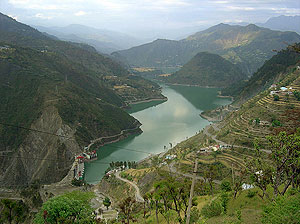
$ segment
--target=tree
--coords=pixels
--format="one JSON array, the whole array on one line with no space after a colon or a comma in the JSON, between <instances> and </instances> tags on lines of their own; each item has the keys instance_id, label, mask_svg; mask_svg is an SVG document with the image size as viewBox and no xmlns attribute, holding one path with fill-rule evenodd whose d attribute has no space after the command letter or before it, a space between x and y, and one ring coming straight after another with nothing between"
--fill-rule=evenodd
<instances>
[{"instance_id":1,"label":"tree","mask_svg":"<svg viewBox=\"0 0 300 224\"><path fill-rule=\"evenodd\" d=\"M297 179L299 178L300 168L300 129L296 133L288 135L286 132L281 132L277 135L273 136L267 136L268 144L266 148L271 152L269 156L269 161L267 162L263 159L260 148L257 144L255 146L257 150L257 156L251 160L247 163L248 171L251 176L254 183L257 187L258 186L263 192L262 198L266 193L266 189L269 184L273 187L274 197L275 199L279 194L283 196L291 185L297 186L298 184ZM283 185L282 189L278 188Z\"/></svg>"},{"instance_id":2,"label":"tree","mask_svg":"<svg viewBox=\"0 0 300 224\"><path fill-rule=\"evenodd\" d=\"M183 223L183 222L186 217L188 206L189 197L190 189L190 183L185 180L183 181L177 181L174 177L168 176L163 180L155 183L154 188L154 196L157 202L156 205L158 207L158 211L163 215L169 224L169 218L172 211L176 212L179 223ZM193 206L195 206L195 201L193 201Z\"/></svg>"},{"instance_id":3,"label":"tree","mask_svg":"<svg viewBox=\"0 0 300 224\"><path fill-rule=\"evenodd\" d=\"M261 151L257 149L257 145L255 143L256 151L256 156L252 158L254 159L248 160L246 160L246 163L247 171L253 184L261 189L263 195L257 194L263 199L265 195L269 197L266 191L268 186L271 182L272 177L270 164L268 162L267 164L263 158L262 153Z\"/></svg>"},{"instance_id":4,"label":"tree","mask_svg":"<svg viewBox=\"0 0 300 224\"><path fill-rule=\"evenodd\" d=\"M208 169L204 171L204 176L205 182L208 182L210 188L210 192L212 196L213 194L213 182L217 175L217 169L215 165L213 164L211 164Z\"/></svg>"},{"instance_id":5,"label":"tree","mask_svg":"<svg viewBox=\"0 0 300 224\"><path fill-rule=\"evenodd\" d=\"M235 175L233 186L234 196L234 198L236 198L238 193L242 190L242 186L245 180L246 176L246 170L242 170L237 174L239 175Z\"/></svg>"},{"instance_id":6,"label":"tree","mask_svg":"<svg viewBox=\"0 0 300 224\"><path fill-rule=\"evenodd\" d=\"M18 201L7 199L2 199L0 205L1 203L0 212L0 223L6 223L6 221L9 223L23 223L26 217L26 212L28 211L28 207L25 205L23 201Z\"/></svg>"},{"instance_id":7,"label":"tree","mask_svg":"<svg viewBox=\"0 0 300 224\"><path fill-rule=\"evenodd\" d=\"M269 147L268 147L271 151L270 159L271 159L273 163L272 172L272 183L274 192L274 196L277 197L278 193L284 195L288 188L294 181L299 175L300 171L300 132L298 129L298 132L294 134L288 135L284 132L280 132L277 136L270 136L267 138L269 141ZM284 184L284 187L280 192L279 187Z\"/></svg>"},{"instance_id":8,"label":"tree","mask_svg":"<svg viewBox=\"0 0 300 224\"><path fill-rule=\"evenodd\" d=\"M108 209L111 204L111 202L109 198L107 197L105 197L104 201L103 199L103 204L107 209L108 211Z\"/></svg>"},{"instance_id":9,"label":"tree","mask_svg":"<svg viewBox=\"0 0 300 224\"><path fill-rule=\"evenodd\" d=\"M93 210L90 205L90 200L93 198L94 194L90 192L73 191L69 193L62 195L54 197L45 202L39 212L34 219L34 223L42 224L46 223L50 224L55 223L93 223L94 219Z\"/></svg>"},{"instance_id":10,"label":"tree","mask_svg":"<svg viewBox=\"0 0 300 224\"><path fill-rule=\"evenodd\" d=\"M135 220L133 216L135 203L136 203L135 199L133 199L130 197L127 198L119 204L120 212L120 216L122 220L122 224L124 222L127 224L131 223L130 222L130 220L135 221Z\"/></svg>"},{"instance_id":11,"label":"tree","mask_svg":"<svg viewBox=\"0 0 300 224\"><path fill-rule=\"evenodd\" d=\"M275 201L274 201L270 203L263 209L262 218L262 223L267 224L271 224L292 223L299 223L300 217L300 197L299 193L296 195L291 197L283 196L278 196Z\"/></svg>"}]
</instances>

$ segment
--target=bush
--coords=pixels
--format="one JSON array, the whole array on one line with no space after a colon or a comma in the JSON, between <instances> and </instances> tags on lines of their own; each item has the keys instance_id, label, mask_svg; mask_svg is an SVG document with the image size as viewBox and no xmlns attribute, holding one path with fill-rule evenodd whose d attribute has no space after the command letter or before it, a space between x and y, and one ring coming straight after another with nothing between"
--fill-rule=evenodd
<instances>
[{"instance_id":1,"label":"bush","mask_svg":"<svg viewBox=\"0 0 300 224\"><path fill-rule=\"evenodd\" d=\"M247 195L245 195L249 198L253 198L257 193L256 191L248 190Z\"/></svg>"},{"instance_id":2,"label":"bush","mask_svg":"<svg viewBox=\"0 0 300 224\"><path fill-rule=\"evenodd\" d=\"M294 91L293 93L297 100L300 101L300 92L298 91Z\"/></svg>"},{"instance_id":3,"label":"bush","mask_svg":"<svg viewBox=\"0 0 300 224\"><path fill-rule=\"evenodd\" d=\"M71 182L72 185L75 186L80 186L84 185L85 181L83 180L78 180L74 178Z\"/></svg>"},{"instance_id":4,"label":"bush","mask_svg":"<svg viewBox=\"0 0 300 224\"><path fill-rule=\"evenodd\" d=\"M272 122L272 126L275 127L281 127L282 126L281 122L277 120L273 120Z\"/></svg>"},{"instance_id":5,"label":"bush","mask_svg":"<svg viewBox=\"0 0 300 224\"><path fill-rule=\"evenodd\" d=\"M211 218L212 217L221 215L223 211L223 207L220 201L219 200L215 200L213 201L209 204L207 204L202 208L201 213L204 216L208 218Z\"/></svg>"},{"instance_id":6,"label":"bush","mask_svg":"<svg viewBox=\"0 0 300 224\"><path fill-rule=\"evenodd\" d=\"M222 181L221 186L221 190L227 192L228 192L232 190L231 185L229 181Z\"/></svg>"},{"instance_id":7,"label":"bush","mask_svg":"<svg viewBox=\"0 0 300 224\"><path fill-rule=\"evenodd\" d=\"M223 208L225 214L226 214L228 205L229 199L228 193L223 192L221 195L220 200L221 198L221 204Z\"/></svg>"},{"instance_id":8,"label":"bush","mask_svg":"<svg viewBox=\"0 0 300 224\"><path fill-rule=\"evenodd\" d=\"M279 99L280 99L278 95L273 95L273 100L275 101L279 101Z\"/></svg>"}]
</instances>

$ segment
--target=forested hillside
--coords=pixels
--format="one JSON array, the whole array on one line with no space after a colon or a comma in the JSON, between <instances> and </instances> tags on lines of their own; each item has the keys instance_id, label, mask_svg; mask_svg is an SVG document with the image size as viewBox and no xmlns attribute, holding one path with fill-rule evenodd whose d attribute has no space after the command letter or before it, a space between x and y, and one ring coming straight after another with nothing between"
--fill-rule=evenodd
<instances>
[{"instance_id":1,"label":"forested hillside","mask_svg":"<svg viewBox=\"0 0 300 224\"><path fill-rule=\"evenodd\" d=\"M195 85L215 87L225 87L234 83L241 80L245 79L245 76L239 68L230 62L218 55L205 52L201 52L203 53L199 53L194 57L177 72L165 78L164 81L172 83L182 84Z\"/></svg>"}]
</instances>

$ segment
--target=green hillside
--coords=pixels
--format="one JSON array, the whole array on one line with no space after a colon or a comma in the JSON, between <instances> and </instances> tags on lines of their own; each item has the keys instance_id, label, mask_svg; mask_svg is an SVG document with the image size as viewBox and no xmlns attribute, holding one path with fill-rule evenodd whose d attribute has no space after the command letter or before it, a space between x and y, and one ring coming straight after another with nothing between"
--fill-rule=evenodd
<instances>
[{"instance_id":1,"label":"green hillside","mask_svg":"<svg viewBox=\"0 0 300 224\"><path fill-rule=\"evenodd\" d=\"M0 101L1 105L0 110L1 121L0 130L0 150L1 154L0 161L0 183L18 185L28 184L35 180L39 180L43 183L50 183L59 181L69 172L76 154L80 153L92 140L107 136L112 136L123 133L120 139L131 133L140 131L140 123L120 108L125 107L132 102L155 98L163 98L159 86L152 82L131 74L117 63L109 58L99 54L91 47L87 45L60 41L51 38L26 25L20 23L0 13ZM41 131L43 132L28 131L28 128Z\"/></svg>"},{"instance_id":2,"label":"green hillside","mask_svg":"<svg viewBox=\"0 0 300 224\"><path fill-rule=\"evenodd\" d=\"M236 82L245 78L242 72L235 65L218 55L205 52L201 52L203 53L199 53L195 56L177 72L165 78L166 83L167 82L181 84L198 85L202 86L219 87L225 87Z\"/></svg>"},{"instance_id":3,"label":"green hillside","mask_svg":"<svg viewBox=\"0 0 300 224\"><path fill-rule=\"evenodd\" d=\"M145 98L162 98L158 86L154 83L144 79L137 80L130 75L129 72L118 63L109 58L97 53L93 47L83 44L74 43L56 40L46 36L30 26L20 23L7 16L0 13L0 41L4 44L11 44L35 49L42 52L55 53L60 56L73 63L75 63L83 67L88 70L93 71L97 77L105 82L107 76L116 76L114 80L118 82L118 85L129 84L134 88L134 91L126 91L126 94L120 95L121 99L124 95L124 101L128 101L126 96L133 94L134 99L142 100ZM114 87L114 82L106 82L107 87L112 88ZM151 88L147 87L151 86Z\"/></svg>"},{"instance_id":4,"label":"green hillside","mask_svg":"<svg viewBox=\"0 0 300 224\"><path fill-rule=\"evenodd\" d=\"M220 24L205 30L197 33L179 41L164 40L160 39L153 42L126 50L116 52L112 54L121 60L126 60L130 65L140 67L169 67L186 64L197 53L205 51L218 54L240 67L245 74L252 75L258 68L262 66L265 61L275 55L274 50L280 50L286 47L285 43L294 43L300 41L300 37L297 33L291 32L285 32L275 31L259 27L252 24L247 26L233 26L224 24Z\"/></svg>"},{"instance_id":5,"label":"green hillside","mask_svg":"<svg viewBox=\"0 0 300 224\"><path fill-rule=\"evenodd\" d=\"M289 67L294 65L300 61L300 57L299 53L297 53L292 49L288 48L279 52L269 60L251 77L249 81L245 82L241 82L237 84L232 85L222 91L222 95L226 95L226 96L230 95L235 97L235 103L241 104L242 103L254 96L260 92L268 88L273 84L275 84L281 80L284 76L289 68ZM299 44L295 45L299 47Z\"/></svg>"}]
</instances>

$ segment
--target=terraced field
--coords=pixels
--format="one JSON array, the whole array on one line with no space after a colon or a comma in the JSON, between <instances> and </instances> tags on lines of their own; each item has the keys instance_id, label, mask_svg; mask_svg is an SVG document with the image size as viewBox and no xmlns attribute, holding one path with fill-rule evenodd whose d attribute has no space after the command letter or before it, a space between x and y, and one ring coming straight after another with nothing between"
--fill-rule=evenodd
<instances>
[{"instance_id":1,"label":"terraced field","mask_svg":"<svg viewBox=\"0 0 300 224\"><path fill-rule=\"evenodd\" d=\"M258 138L263 145L266 143L266 136L274 134L280 130L291 129L291 130L297 128L298 123L297 118L291 119L288 115L292 113L294 117L300 114L300 103L294 95L293 91L300 91L300 70L297 69L283 80L278 86L280 87L290 79L293 77L293 81L289 85L285 86L288 90L284 91L280 90L275 94L279 96L279 101L274 101L274 95L271 95L271 89L267 90L250 100L242 106L240 110L231 113L219 126L224 127L219 131L217 133L217 139L225 142L228 144L240 145L242 146L253 147L253 142Z\"/></svg>"}]
</instances>

